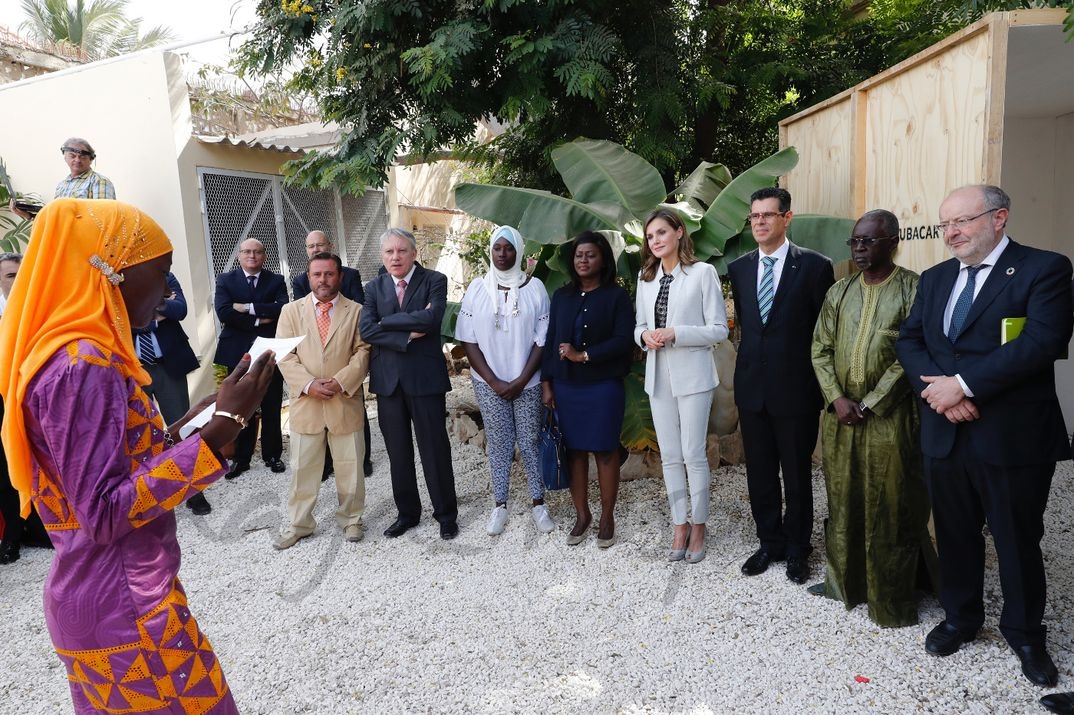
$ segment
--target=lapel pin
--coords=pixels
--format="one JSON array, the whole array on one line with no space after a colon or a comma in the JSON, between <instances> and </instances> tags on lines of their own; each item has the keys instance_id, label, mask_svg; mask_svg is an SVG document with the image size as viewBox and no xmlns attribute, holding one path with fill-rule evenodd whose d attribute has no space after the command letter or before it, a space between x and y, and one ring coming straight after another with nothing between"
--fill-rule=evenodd
<instances>
[{"instance_id":1,"label":"lapel pin","mask_svg":"<svg viewBox=\"0 0 1074 715\"><path fill-rule=\"evenodd\" d=\"M1015 272L1015 268L1013 267L1009 267L1006 271L1006 275L1009 276L1013 275Z\"/></svg>"}]
</instances>

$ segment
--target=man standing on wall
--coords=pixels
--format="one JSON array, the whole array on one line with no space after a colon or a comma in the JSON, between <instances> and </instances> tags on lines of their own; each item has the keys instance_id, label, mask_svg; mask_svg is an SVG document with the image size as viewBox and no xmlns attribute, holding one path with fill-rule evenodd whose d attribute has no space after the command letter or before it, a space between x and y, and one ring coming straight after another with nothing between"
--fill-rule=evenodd
<instances>
[{"instance_id":1,"label":"man standing on wall","mask_svg":"<svg viewBox=\"0 0 1074 715\"><path fill-rule=\"evenodd\" d=\"M822 399L811 360L812 333L826 293L835 280L831 261L816 252L791 244L786 234L792 219L791 196L785 189L772 187L753 192L748 219L759 248L733 261L728 269L741 336L734 381L746 462L748 491L761 547L742 565L743 574L753 576L765 572L772 561L786 560L786 575L793 583L804 584L808 579L813 514L811 457L816 445Z\"/></svg>"}]
</instances>

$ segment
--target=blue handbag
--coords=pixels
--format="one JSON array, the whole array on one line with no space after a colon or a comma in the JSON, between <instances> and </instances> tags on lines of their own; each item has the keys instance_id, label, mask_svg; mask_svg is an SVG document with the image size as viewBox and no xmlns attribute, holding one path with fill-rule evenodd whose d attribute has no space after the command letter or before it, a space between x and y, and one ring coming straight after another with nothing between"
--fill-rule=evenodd
<instances>
[{"instance_id":1,"label":"blue handbag","mask_svg":"<svg viewBox=\"0 0 1074 715\"><path fill-rule=\"evenodd\" d=\"M542 477L547 490L561 490L569 487L570 481L566 453L566 449L559 426L557 412L553 409L545 408L545 418L539 434L539 443Z\"/></svg>"}]
</instances>

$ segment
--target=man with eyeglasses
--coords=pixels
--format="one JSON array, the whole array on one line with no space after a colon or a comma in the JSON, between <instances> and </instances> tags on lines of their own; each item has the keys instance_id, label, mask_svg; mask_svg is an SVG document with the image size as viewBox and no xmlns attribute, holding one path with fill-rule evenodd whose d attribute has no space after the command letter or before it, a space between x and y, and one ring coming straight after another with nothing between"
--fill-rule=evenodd
<instances>
[{"instance_id":1,"label":"man with eyeglasses","mask_svg":"<svg viewBox=\"0 0 1074 715\"><path fill-rule=\"evenodd\" d=\"M825 521L826 580L809 588L809 592L842 601L848 609L865 602L869 617L881 627L901 627L918 624L918 591L931 591L937 561L928 530L929 503L921 468L918 415L910 385L894 352L900 325L911 310L919 275L893 263L899 240L899 221L892 212L874 209L857 220L848 243L858 272L841 280L829 289L813 334L812 360L826 406L822 419L822 449L829 518Z\"/></svg>"},{"instance_id":2,"label":"man with eyeglasses","mask_svg":"<svg viewBox=\"0 0 1074 715\"><path fill-rule=\"evenodd\" d=\"M1071 261L1062 255L1017 244L1006 233L1011 198L999 186L973 185L954 190L942 203L939 211L945 244L954 257L922 273L912 312L901 327L896 350L914 391L921 396L921 444L934 517L940 568L940 600L946 618L926 636L925 651L936 656L949 656L974 639L985 621L983 600L985 551L982 529L987 522L997 553L1004 604L998 627L1020 660L1023 674L1036 685L1055 686L1058 672L1045 647L1046 580L1040 544L1044 529L1043 518L1056 462L1071 457L1064 421L1055 388L1054 363L1061 356L1072 335ZM1004 322L1024 322L1017 337L1003 341Z\"/></svg>"},{"instance_id":3,"label":"man with eyeglasses","mask_svg":"<svg viewBox=\"0 0 1074 715\"><path fill-rule=\"evenodd\" d=\"M808 580L813 518L812 479L812 454L816 445L822 399L811 359L812 333L826 293L835 280L832 262L820 254L793 244L786 237L792 219L791 196L784 188L768 187L752 193L749 220L758 248L731 262L728 271L741 336L734 378L734 386L746 461L748 491L760 548L740 568L747 577L764 573L772 562L786 560L786 575L793 583L803 584Z\"/></svg>"},{"instance_id":4,"label":"man with eyeglasses","mask_svg":"<svg viewBox=\"0 0 1074 715\"><path fill-rule=\"evenodd\" d=\"M276 324L283 306L288 300L284 277L263 268L267 253L261 241L249 237L240 244L238 252L238 267L217 277L214 306L222 327L214 359L217 377L221 379L233 370L258 337L275 337ZM231 470L224 476L231 481L249 469L261 422L261 452L264 463L275 473L283 473L286 468L282 460L282 441L281 418L283 379L277 368L258 411L240 433L236 441Z\"/></svg>"},{"instance_id":5,"label":"man with eyeglasses","mask_svg":"<svg viewBox=\"0 0 1074 715\"><path fill-rule=\"evenodd\" d=\"M364 303L364 292L360 272L356 269L343 266L339 290L340 294L360 305ZM324 231L314 230L309 232L305 240L305 249L309 260L319 253L335 253L335 246ZM292 280L293 297L296 302L308 295L311 291L308 272L302 272L295 275ZM372 469L370 439L371 435L368 417L364 412L365 408L363 402L365 448L363 463L364 476L372 476ZM334 473L334 466L328 446L326 444L326 457L321 481L327 480Z\"/></svg>"},{"instance_id":6,"label":"man with eyeglasses","mask_svg":"<svg viewBox=\"0 0 1074 715\"><path fill-rule=\"evenodd\" d=\"M71 137L62 144L60 151L68 167L70 174L58 183L53 198L117 199L113 183L106 177L93 170L91 166L97 155L87 140L77 137ZM16 207L14 197L8 207L12 212L27 220L33 219L32 214Z\"/></svg>"}]
</instances>

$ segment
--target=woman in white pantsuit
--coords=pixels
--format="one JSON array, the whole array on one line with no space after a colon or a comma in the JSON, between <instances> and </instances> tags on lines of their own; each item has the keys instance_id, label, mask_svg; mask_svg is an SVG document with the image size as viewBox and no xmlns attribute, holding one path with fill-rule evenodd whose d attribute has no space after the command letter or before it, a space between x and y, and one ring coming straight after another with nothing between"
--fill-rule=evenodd
<instances>
[{"instance_id":1,"label":"woman in white pantsuit","mask_svg":"<svg viewBox=\"0 0 1074 715\"><path fill-rule=\"evenodd\" d=\"M647 352L645 383L658 440L674 532L668 560L696 563L706 557L705 532L709 511L710 470L706 452L707 425L714 391L718 381L712 352L714 346L728 337L726 312L720 282L714 267L695 258L692 242L678 214L662 207L651 214L645 222L645 241L642 248L643 264L637 287L635 341Z\"/></svg>"}]
</instances>

